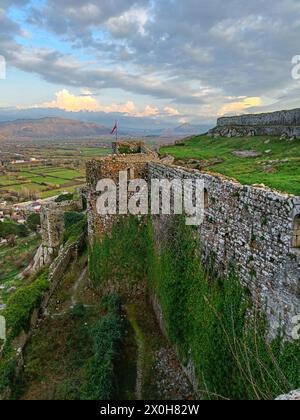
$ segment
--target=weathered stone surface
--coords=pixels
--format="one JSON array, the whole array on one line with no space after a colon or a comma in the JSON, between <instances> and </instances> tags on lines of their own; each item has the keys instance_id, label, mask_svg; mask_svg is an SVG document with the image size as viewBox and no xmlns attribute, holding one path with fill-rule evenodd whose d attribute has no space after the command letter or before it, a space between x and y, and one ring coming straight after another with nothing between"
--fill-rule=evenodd
<instances>
[{"instance_id":1,"label":"weathered stone surface","mask_svg":"<svg viewBox=\"0 0 300 420\"><path fill-rule=\"evenodd\" d=\"M153 375L155 375L157 387L162 400L171 400L175 401L191 399L193 396L193 392L191 388L191 385L178 362L178 358L171 347L166 348L162 348L154 354L155 362Z\"/></svg>"},{"instance_id":2,"label":"weathered stone surface","mask_svg":"<svg viewBox=\"0 0 300 420\"><path fill-rule=\"evenodd\" d=\"M279 401L293 401L300 400L300 390L295 390L297 391L293 391L288 394L279 396L276 400Z\"/></svg>"},{"instance_id":3,"label":"weathered stone surface","mask_svg":"<svg viewBox=\"0 0 300 420\"><path fill-rule=\"evenodd\" d=\"M111 156L97 160L89 161L86 166L87 180L88 223L89 238L93 238L99 236L108 231L118 217L109 215L105 216L100 216L97 212L96 206L98 198L100 194L96 191L96 187L99 180L108 178L114 181L118 187L119 183L119 175L120 171L127 172L128 180L140 178L147 180L148 178L148 163L151 161L160 161L155 153L148 154L119 155Z\"/></svg>"},{"instance_id":4,"label":"weathered stone surface","mask_svg":"<svg viewBox=\"0 0 300 420\"><path fill-rule=\"evenodd\" d=\"M112 145L112 150L113 154L117 155L128 154L142 154L155 155L155 151L154 153L147 145L140 141L119 141L117 142L113 142Z\"/></svg>"},{"instance_id":5,"label":"weathered stone surface","mask_svg":"<svg viewBox=\"0 0 300 420\"><path fill-rule=\"evenodd\" d=\"M70 201L59 203L51 203L43 207L41 211L41 230L42 242L35 255L31 265L24 271L24 275L38 271L44 267L49 266L55 257L63 239L64 231L64 213L68 211L82 211L82 200L77 201Z\"/></svg>"},{"instance_id":6,"label":"weathered stone surface","mask_svg":"<svg viewBox=\"0 0 300 420\"><path fill-rule=\"evenodd\" d=\"M188 178L203 180L207 192L208 204L206 209L204 222L199 229L199 234L202 242L204 259L214 256L216 268L219 273L228 272L229 267L234 264L242 281L249 289L255 301L265 308L270 325L270 337L274 337L280 325L285 329L287 336L291 337L294 326L292 322L293 317L300 314L300 287L299 283L300 273L300 251L293 246L294 236L294 220L300 212L300 198L279 193L268 189L264 186L244 186L236 182L223 177L177 167L172 167L153 162L149 164L149 178L181 179ZM160 235L163 235L165 223L161 217L154 220Z\"/></svg>"},{"instance_id":7,"label":"weathered stone surface","mask_svg":"<svg viewBox=\"0 0 300 420\"><path fill-rule=\"evenodd\" d=\"M300 127L300 108L285 111L278 111L270 113L250 114L238 116L226 117L219 118L217 122L217 126L223 126L227 127L234 126L296 126Z\"/></svg>"},{"instance_id":8,"label":"weathered stone surface","mask_svg":"<svg viewBox=\"0 0 300 420\"><path fill-rule=\"evenodd\" d=\"M227 137L235 137L261 135L273 135L280 136L282 140L284 140L300 138L300 108L287 111L279 111L271 113L253 114L219 118L217 122L217 127L209 132L209 136L220 137L218 136Z\"/></svg>"}]
</instances>

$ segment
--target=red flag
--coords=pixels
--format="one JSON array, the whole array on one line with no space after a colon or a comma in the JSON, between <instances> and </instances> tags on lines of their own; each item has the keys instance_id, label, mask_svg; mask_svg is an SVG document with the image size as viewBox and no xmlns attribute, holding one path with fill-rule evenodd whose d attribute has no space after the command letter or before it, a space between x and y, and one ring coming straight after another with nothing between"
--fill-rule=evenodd
<instances>
[{"instance_id":1,"label":"red flag","mask_svg":"<svg viewBox=\"0 0 300 420\"><path fill-rule=\"evenodd\" d=\"M118 127L118 123L116 122L111 132L111 134L113 134L117 131Z\"/></svg>"}]
</instances>

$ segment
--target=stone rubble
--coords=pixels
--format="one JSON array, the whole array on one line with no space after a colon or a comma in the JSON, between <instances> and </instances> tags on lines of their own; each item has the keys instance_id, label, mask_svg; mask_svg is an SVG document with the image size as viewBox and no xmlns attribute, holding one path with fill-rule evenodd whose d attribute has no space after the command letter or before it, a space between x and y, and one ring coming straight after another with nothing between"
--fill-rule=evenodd
<instances>
[{"instance_id":1,"label":"stone rubble","mask_svg":"<svg viewBox=\"0 0 300 420\"><path fill-rule=\"evenodd\" d=\"M191 385L178 362L178 360L174 352L171 348L163 348L155 353L155 362L153 376L157 378L156 385L162 400L184 400L191 399L193 395Z\"/></svg>"}]
</instances>

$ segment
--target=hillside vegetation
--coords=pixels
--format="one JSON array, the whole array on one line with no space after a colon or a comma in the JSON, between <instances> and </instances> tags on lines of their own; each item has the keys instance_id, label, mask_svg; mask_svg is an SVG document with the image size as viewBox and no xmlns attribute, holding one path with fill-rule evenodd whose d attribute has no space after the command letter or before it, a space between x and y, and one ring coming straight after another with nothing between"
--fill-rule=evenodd
<instances>
[{"instance_id":1,"label":"hillside vegetation","mask_svg":"<svg viewBox=\"0 0 300 420\"><path fill-rule=\"evenodd\" d=\"M277 137L266 136L260 137L226 138L212 138L204 135L194 137L174 146L160 148L161 154L169 154L175 157L178 164L186 164L197 169L206 170L222 174L235 179L244 184L264 184L273 189L292 194L300 195L300 141L296 140L289 142L281 140ZM245 151L257 152L255 157L248 157L236 156L236 152Z\"/></svg>"}]
</instances>

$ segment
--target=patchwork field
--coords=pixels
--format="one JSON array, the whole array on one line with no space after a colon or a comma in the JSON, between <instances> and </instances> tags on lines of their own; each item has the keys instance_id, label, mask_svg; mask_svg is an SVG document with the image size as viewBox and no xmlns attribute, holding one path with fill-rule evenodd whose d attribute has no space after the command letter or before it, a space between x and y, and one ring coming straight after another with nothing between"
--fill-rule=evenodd
<instances>
[{"instance_id":1,"label":"patchwork field","mask_svg":"<svg viewBox=\"0 0 300 420\"><path fill-rule=\"evenodd\" d=\"M269 187L283 192L300 195L300 141L296 140L289 142L281 140L277 137L255 137L233 138L213 138L206 136L198 136L186 140L181 143L174 146L160 148L161 154L168 154L174 156L177 164L183 164L197 169L206 170L221 174L235 179L244 184L264 184Z\"/></svg>"},{"instance_id":2,"label":"patchwork field","mask_svg":"<svg viewBox=\"0 0 300 420\"><path fill-rule=\"evenodd\" d=\"M26 160L33 158L44 161L41 163L25 163L15 164L9 163L5 165L0 173L0 199L16 202L46 198L60 194L63 192L73 192L76 188L85 184L85 163L88 159L101 157L111 153L111 149L95 145L89 147L77 143L66 145L62 143L54 144L46 143L48 144L34 144L8 145L6 151L2 156L3 159L9 157L13 159L17 150L19 159Z\"/></svg>"},{"instance_id":3,"label":"patchwork field","mask_svg":"<svg viewBox=\"0 0 300 420\"><path fill-rule=\"evenodd\" d=\"M29 167L22 168L22 170L10 170L6 172L6 175L0 177L0 195L18 193L30 196L36 194L38 198L42 198L67 190L74 190L75 187L83 185L85 181L85 173L83 169L74 170L68 169L64 169L59 167L36 166L31 168Z\"/></svg>"}]
</instances>

